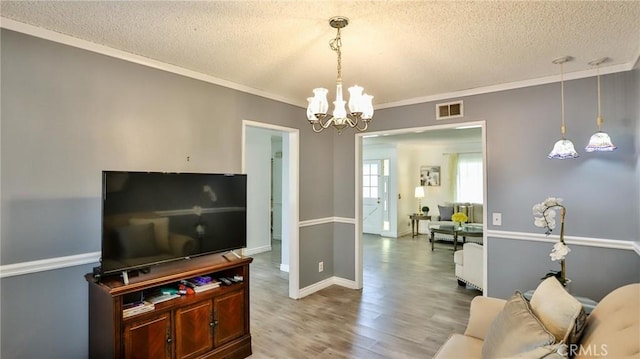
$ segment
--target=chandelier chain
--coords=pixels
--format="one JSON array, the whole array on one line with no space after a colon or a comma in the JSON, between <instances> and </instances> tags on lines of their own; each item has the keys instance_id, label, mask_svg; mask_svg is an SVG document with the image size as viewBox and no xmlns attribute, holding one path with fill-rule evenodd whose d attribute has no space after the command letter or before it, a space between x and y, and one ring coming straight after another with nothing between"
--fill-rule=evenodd
<instances>
[{"instance_id":1,"label":"chandelier chain","mask_svg":"<svg viewBox=\"0 0 640 359\"><path fill-rule=\"evenodd\" d=\"M331 49L337 53L337 77L338 81L342 81L341 72L341 45L342 47L341 38L341 33L340 28L337 28L337 33L336 38L332 39L329 44Z\"/></svg>"}]
</instances>

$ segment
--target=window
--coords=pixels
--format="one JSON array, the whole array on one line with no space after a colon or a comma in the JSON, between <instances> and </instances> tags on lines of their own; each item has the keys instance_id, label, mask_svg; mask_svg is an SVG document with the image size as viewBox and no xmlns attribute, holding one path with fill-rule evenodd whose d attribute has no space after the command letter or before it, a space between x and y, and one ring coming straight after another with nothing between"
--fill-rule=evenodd
<instances>
[{"instance_id":1,"label":"window","mask_svg":"<svg viewBox=\"0 0 640 359\"><path fill-rule=\"evenodd\" d=\"M378 189L379 167L378 163L363 163L363 198L379 198Z\"/></svg>"},{"instance_id":2,"label":"window","mask_svg":"<svg viewBox=\"0 0 640 359\"><path fill-rule=\"evenodd\" d=\"M460 153L458 157L456 172L457 173L456 190L456 201L460 202L483 203L483 172L482 153Z\"/></svg>"}]
</instances>

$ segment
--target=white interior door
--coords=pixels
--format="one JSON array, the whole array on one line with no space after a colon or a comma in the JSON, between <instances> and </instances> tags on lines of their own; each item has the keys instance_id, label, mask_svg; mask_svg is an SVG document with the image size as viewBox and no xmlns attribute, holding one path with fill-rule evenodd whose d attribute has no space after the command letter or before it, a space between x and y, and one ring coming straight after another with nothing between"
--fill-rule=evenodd
<instances>
[{"instance_id":1,"label":"white interior door","mask_svg":"<svg viewBox=\"0 0 640 359\"><path fill-rule=\"evenodd\" d=\"M383 227L382 222L383 212L381 180L382 176L382 168L380 160L368 160L363 162L362 180L363 206L363 232L367 233L380 235Z\"/></svg>"}]
</instances>

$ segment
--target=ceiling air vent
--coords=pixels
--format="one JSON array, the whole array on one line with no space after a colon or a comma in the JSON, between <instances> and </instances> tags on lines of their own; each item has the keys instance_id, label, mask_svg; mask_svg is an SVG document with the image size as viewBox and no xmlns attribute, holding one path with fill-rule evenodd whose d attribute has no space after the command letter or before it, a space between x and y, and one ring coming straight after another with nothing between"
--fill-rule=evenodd
<instances>
[{"instance_id":1,"label":"ceiling air vent","mask_svg":"<svg viewBox=\"0 0 640 359\"><path fill-rule=\"evenodd\" d=\"M455 118L459 118L463 117L463 101L461 100L459 101L446 103L436 104L436 120L450 119Z\"/></svg>"}]
</instances>

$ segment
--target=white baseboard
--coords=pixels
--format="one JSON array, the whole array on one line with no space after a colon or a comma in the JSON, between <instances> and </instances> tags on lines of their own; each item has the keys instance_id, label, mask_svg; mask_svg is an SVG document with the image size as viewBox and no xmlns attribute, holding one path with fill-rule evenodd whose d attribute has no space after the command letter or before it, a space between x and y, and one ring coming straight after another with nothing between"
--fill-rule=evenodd
<instances>
[{"instance_id":1,"label":"white baseboard","mask_svg":"<svg viewBox=\"0 0 640 359\"><path fill-rule=\"evenodd\" d=\"M284 272L289 272L289 265L287 264L280 264L280 270Z\"/></svg>"},{"instance_id":2,"label":"white baseboard","mask_svg":"<svg viewBox=\"0 0 640 359\"><path fill-rule=\"evenodd\" d=\"M298 299L300 299L314 293L333 285L337 285L345 287L351 289L358 289L354 281L349 280L342 278L334 276L313 284L300 290Z\"/></svg>"},{"instance_id":3,"label":"white baseboard","mask_svg":"<svg viewBox=\"0 0 640 359\"><path fill-rule=\"evenodd\" d=\"M337 217L324 217L326 218L321 218L309 220L301 221L299 223L299 227L305 227L309 226L325 224L340 223L351 224L355 224L355 218Z\"/></svg>"}]
</instances>

